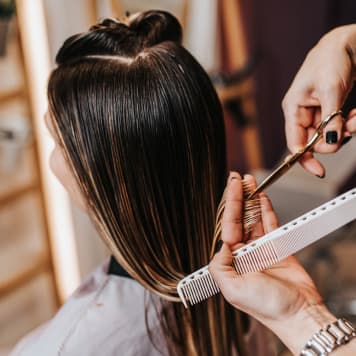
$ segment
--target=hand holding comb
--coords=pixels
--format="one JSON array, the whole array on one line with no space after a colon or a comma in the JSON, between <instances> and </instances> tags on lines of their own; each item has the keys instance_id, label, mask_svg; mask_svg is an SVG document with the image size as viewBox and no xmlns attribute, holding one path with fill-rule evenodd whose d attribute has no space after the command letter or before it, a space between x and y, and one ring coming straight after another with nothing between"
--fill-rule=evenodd
<instances>
[{"instance_id":1,"label":"hand holding comb","mask_svg":"<svg viewBox=\"0 0 356 356\"><path fill-rule=\"evenodd\" d=\"M348 216L341 216L337 219L332 220L334 225L329 226L329 230L317 229L308 235L304 236L300 233L298 237L300 241L292 241L293 236L288 240L286 236L290 236L290 230L286 225L276 230L272 235L268 234L257 241L249 244L245 247L234 252L234 266L237 272L241 274L265 269L287 257L339 227L356 218L356 211L352 218ZM242 181L244 196L244 209L242 218L242 222L245 232L249 232L253 225L256 224L260 217L260 203L257 194L274 182L291 168L306 152L310 151L322 136L324 127L336 116L342 114L341 110L331 114L319 124L314 135L304 148L298 152L290 156L269 176L256 188L254 184L246 179ZM181 280L178 286L178 293L186 306L188 301L193 304L212 295L217 293L219 290L209 273L207 267L205 267ZM225 206L225 192L217 210L216 225L212 251L214 251L217 240L220 238L221 230L221 220ZM302 221L315 223L320 220L309 220L306 214L299 219ZM278 242L287 246L284 251L278 250L279 246ZM310 216L318 216L317 211L311 211ZM337 206L335 198L329 206ZM351 195L355 196L356 192L354 188ZM294 221L292 225L297 227L298 223ZM327 210L326 206L322 206L322 211ZM292 231L299 230L293 227ZM282 232L279 236L277 232Z\"/></svg>"},{"instance_id":2,"label":"hand holding comb","mask_svg":"<svg viewBox=\"0 0 356 356\"><path fill-rule=\"evenodd\" d=\"M233 252L233 266L238 274L242 274L261 271L272 266L346 224L356 219L356 188L353 189L312 210L256 240ZM218 293L219 289L209 272L207 265L181 280L178 284L177 289L179 295L182 301L185 306L196 304Z\"/></svg>"}]
</instances>

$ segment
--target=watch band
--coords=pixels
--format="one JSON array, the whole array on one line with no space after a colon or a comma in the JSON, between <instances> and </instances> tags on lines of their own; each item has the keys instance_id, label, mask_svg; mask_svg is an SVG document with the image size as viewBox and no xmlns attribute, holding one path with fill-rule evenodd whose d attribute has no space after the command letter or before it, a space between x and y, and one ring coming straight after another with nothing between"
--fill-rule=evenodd
<instances>
[{"instance_id":1,"label":"watch band","mask_svg":"<svg viewBox=\"0 0 356 356\"><path fill-rule=\"evenodd\" d=\"M309 340L304 348L299 355L304 356L323 356L327 355L338 347L347 343L352 339L356 337L356 331L352 324L343 318L341 318L328 325L319 331Z\"/></svg>"}]
</instances>

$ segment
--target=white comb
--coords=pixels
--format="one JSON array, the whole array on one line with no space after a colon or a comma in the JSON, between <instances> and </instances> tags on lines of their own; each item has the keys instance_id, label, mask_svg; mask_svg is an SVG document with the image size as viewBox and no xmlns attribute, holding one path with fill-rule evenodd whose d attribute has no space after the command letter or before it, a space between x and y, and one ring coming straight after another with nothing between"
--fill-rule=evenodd
<instances>
[{"instance_id":1,"label":"white comb","mask_svg":"<svg viewBox=\"0 0 356 356\"><path fill-rule=\"evenodd\" d=\"M339 228L355 219L356 219L356 188L345 193L309 212L295 219L290 222L237 250L233 252L233 265L238 274L261 271L277 263ZM217 285L210 274L207 265L181 280L178 284L177 289L179 295L185 307L196 304L216 294L220 291Z\"/></svg>"}]
</instances>

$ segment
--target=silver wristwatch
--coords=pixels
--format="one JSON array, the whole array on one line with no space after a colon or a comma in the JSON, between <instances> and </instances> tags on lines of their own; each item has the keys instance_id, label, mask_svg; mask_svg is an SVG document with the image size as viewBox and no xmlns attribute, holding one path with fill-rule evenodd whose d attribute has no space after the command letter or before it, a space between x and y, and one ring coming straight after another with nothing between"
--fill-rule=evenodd
<instances>
[{"instance_id":1,"label":"silver wristwatch","mask_svg":"<svg viewBox=\"0 0 356 356\"><path fill-rule=\"evenodd\" d=\"M302 356L323 356L327 355L334 350L340 346L349 342L352 338L356 337L356 331L354 327L345 319L342 318L328 325L315 334L313 336L308 342L300 354Z\"/></svg>"}]
</instances>

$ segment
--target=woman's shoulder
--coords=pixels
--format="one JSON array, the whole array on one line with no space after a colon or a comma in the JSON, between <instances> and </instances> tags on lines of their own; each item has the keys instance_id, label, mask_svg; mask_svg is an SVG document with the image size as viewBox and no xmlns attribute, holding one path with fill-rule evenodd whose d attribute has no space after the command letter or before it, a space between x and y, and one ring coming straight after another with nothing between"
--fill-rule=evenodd
<instances>
[{"instance_id":1,"label":"woman's shoulder","mask_svg":"<svg viewBox=\"0 0 356 356\"><path fill-rule=\"evenodd\" d=\"M49 322L31 337L25 338L12 355L26 355L26 356L43 354L50 355L76 355L80 354L95 355L105 350L105 355L119 355L124 350L126 355L133 355L140 354L139 349L145 348L147 355L154 355L158 354L151 343L147 334L145 319L145 296L148 292L135 281L129 278L108 274L108 262L106 262L89 275L57 313ZM151 325L158 327L158 323L154 321L154 315L148 311L151 319Z\"/></svg>"}]
</instances>

